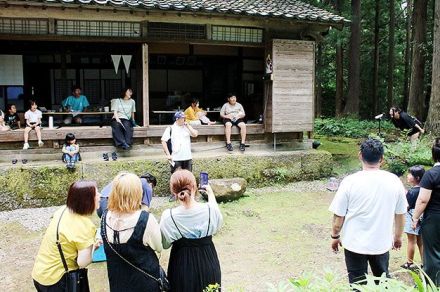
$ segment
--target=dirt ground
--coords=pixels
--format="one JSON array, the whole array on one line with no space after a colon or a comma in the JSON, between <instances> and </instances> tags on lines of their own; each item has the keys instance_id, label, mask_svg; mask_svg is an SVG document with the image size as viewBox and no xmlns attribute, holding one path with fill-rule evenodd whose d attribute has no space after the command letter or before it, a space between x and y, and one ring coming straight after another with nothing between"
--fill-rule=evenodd
<instances>
[{"instance_id":1,"label":"dirt ground","mask_svg":"<svg viewBox=\"0 0 440 292\"><path fill-rule=\"evenodd\" d=\"M343 282L346 278L343 253L333 254L330 248L330 231L332 214L328 211L328 207L335 193L325 191L326 181L296 183L281 187L248 190L245 197L235 202L220 204L224 219L224 226L214 239L221 263L223 291L268 291L267 283L276 283L308 272L322 274L326 271L331 271L340 277ZM44 230L32 231L16 221L0 220L0 286L3 291L33 291L31 272L35 256L39 247ZM89 278L92 291L108 291L108 286L105 262L89 265ZM405 248L391 252L390 269L395 271L405 260ZM153 212L158 219L162 210L173 203L166 203L165 205L154 209ZM166 267L169 249L161 255L161 263Z\"/></svg>"}]
</instances>

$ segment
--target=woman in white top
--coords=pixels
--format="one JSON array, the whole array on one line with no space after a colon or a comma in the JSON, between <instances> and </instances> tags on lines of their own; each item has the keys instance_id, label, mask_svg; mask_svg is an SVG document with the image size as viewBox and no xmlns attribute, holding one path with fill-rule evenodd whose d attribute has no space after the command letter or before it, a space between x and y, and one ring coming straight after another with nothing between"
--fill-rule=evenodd
<instances>
[{"instance_id":1,"label":"woman in white top","mask_svg":"<svg viewBox=\"0 0 440 292\"><path fill-rule=\"evenodd\" d=\"M135 115L136 109L135 102L132 98L133 90L130 88L125 88L121 94L121 98L117 99L113 99L111 102L111 109L114 113L111 125L112 129L112 133L114 141L116 147L120 147L125 150L129 149L132 144L133 131L133 127L137 126L135 120Z\"/></svg>"},{"instance_id":2,"label":"woman in white top","mask_svg":"<svg viewBox=\"0 0 440 292\"><path fill-rule=\"evenodd\" d=\"M10 130L10 127L6 125L5 121L5 117L4 113L0 110L0 132L6 131Z\"/></svg>"},{"instance_id":3,"label":"woman in white top","mask_svg":"<svg viewBox=\"0 0 440 292\"><path fill-rule=\"evenodd\" d=\"M160 267L156 252L160 253L162 250L160 229L157 221L153 215L144 210L141 210L142 188L142 184L140 178L134 174L125 172L116 176L112 183L112 190L109 197L108 206L108 210L104 211L101 220L101 233L107 258L107 263L108 275L110 286L110 291L159 291Z\"/></svg>"},{"instance_id":4,"label":"woman in white top","mask_svg":"<svg viewBox=\"0 0 440 292\"><path fill-rule=\"evenodd\" d=\"M211 237L218 231L222 224L223 219L213 192L209 185L205 186L208 197L208 203L200 203L195 200L195 194L197 189L194 175L189 170L178 170L171 175L170 184L170 188L171 192L176 198L180 202L180 206L172 209L168 209L163 212L160 223L162 235L162 243L164 248L168 248L172 245L168 268L168 277L171 287L171 291L183 291L187 292L202 291L210 284L221 284L221 273L219 260Z\"/></svg>"}]
</instances>

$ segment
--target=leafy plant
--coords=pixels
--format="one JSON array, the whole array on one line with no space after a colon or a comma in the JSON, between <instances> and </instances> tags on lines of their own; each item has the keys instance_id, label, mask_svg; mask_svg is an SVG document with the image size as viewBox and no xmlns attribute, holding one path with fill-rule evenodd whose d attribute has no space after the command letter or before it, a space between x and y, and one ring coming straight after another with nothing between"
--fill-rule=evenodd
<instances>
[{"instance_id":1,"label":"leafy plant","mask_svg":"<svg viewBox=\"0 0 440 292\"><path fill-rule=\"evenodd\" d=\"M353 138L367 138L370 134L378 132L378 122L370 120L361 120L345 117L347 118L319 118L315 119L314 129L315 133L319 135L334 136L341 136ZM394 131L395 129L393 125L389 122L385 121L381 125L381 131L388 132Z\"/></svg>"}]
</instances>

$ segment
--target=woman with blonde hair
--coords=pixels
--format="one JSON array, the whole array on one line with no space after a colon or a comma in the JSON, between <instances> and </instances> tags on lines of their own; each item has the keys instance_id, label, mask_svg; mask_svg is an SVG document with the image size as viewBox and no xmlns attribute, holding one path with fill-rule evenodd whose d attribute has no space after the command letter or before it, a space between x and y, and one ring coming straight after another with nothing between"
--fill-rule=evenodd
<instances>
[{"instance_id":1,"label":"woman with blonde hair","mask_svg":"<svg viewBox=\"0 0 440 292\"><path fill-rule=\"evenodd\" d=\"M171 291L185 291L189 292L202 291L210 284L221 284L221 274L220 265L215 247L212 241L212 236L218 231L222 224L223 220L221 213L210 185L205 185L208 198L208 203L200 203L195 200L196 189L197 190L195 177L189 170L178 170L172 174L170 181L170 188L171 192L179 202L180 206L170 209L165 210L162 215L160 223L162 235L162 243L164 248L172 247L168 267L168 277L171 287Z\"/></svg>"},{"instance_id":2,"label":"woman with blonde hair","mask_svg":"<svg viewBox=\"0 0 440 292\"><path fill-rule=\"evenodd\" d=\"M112 190L109 197L108 204L108 211L103 212L101 223L101 233L107 258L107 263L108 275L110 286L110 291L159 291L160 269L158 258L155 252L160 253L162 250L160 229L157 221L153 215L144 210L141 210L142 188L142 184L140 178L134 174L125 172L117 175L112 182Z\"/></svg>"}]
</instances>

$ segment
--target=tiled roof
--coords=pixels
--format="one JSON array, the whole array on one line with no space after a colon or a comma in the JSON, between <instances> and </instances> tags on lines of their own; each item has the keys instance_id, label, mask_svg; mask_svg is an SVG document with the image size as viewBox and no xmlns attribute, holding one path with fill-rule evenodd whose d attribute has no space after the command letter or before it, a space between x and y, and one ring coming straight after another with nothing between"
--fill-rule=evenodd
<instances>
[{"instance_id":1,"label":"tiled roof","mask_svg":"<svg viewBox=\"0 0 440 292\"><path fill-rule=\"evenodd\" d=\"M110 5L118 7L123 7L144 8L148 10L182 11L243 15L270 18L277 18L328 23L333 24L343 24L346 20L342 17L303 2L294 0L179 0L116 0L41 0L39 2L64 4L105 5Z\"/></svg>"}]
</instances>

